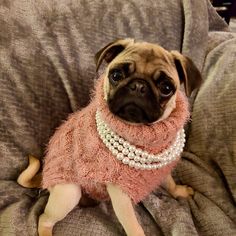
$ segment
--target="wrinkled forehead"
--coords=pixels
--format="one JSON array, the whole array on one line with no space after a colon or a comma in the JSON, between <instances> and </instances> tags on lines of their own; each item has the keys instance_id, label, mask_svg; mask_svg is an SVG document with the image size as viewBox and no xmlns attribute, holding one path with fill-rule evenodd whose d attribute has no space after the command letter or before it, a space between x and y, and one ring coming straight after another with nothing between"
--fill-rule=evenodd
<instances>
[{"instance_id":1,"label":"wrinkled forehead","mask_svg":"<svg viewBox=\"0 0 236 236\"><path fill-rule=\"evenodd\" d=\"M158 71L162 71L164 72L171 77L176 77L177 73L175 69L175 65L171 53L160 46L143 42L139 43L135 43L131 45L130 45L115 58L113 62L113 66L124 63L131 63L135 69L135 73L146 74L151 75Z\"/></svg>"}]
</instances>

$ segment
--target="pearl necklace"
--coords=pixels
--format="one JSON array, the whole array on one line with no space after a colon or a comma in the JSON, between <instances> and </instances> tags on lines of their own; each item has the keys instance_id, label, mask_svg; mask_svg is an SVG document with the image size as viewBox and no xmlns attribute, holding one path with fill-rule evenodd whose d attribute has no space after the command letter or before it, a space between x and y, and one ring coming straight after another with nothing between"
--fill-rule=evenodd
<instances>
[{"instance_id":1,"label":"pearl necklace","mask_svg":"<svg viewBox=\"0 0 236 236\"><path fill-rule=\"evenodd\" d=\"M136 147L125 140L110 129L106 123L102 120L98 111L96 113L96 122L98 134L105 145L117 159L123 163L123 164L128 165L133 168L144 170L148 170L159 169L169 164L177 159L180 155L182 153L185 142L185 136L184 129L178 130L176 138L173 144L166 149L160 153L156 154L151 154Z\"/></svg>"}]
</instances>

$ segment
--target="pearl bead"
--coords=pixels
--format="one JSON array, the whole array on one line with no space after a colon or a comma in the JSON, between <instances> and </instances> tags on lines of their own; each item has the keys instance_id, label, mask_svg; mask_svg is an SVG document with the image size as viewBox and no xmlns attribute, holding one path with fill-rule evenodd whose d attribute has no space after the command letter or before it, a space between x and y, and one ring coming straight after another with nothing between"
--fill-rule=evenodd
<instances>
[{"instance_id":1,"label":"pearl bead","mask_svg":"<svg viewBox=\"0 0 236 236\"><path fill-rule=\"evenodd\" d=\"M106 141L103 143L108 147L110 143Z\"/></svg>"},{"instance_id":2,"label":"pearl bead","mask_svg":"<svg viewBox=\"0 0 236 236\"><path fill-rule=\"evenodd\" d=\"M124 142L124 139L123 138L119 138L118 142L121 144L125 143Z\"/></svg>"},{"instance_id":3,"label":"pearl bead","mask_svg":"<svg viewBox=\"0 0 236 236\"><path fill-rule=\"evenodd\" d=\"M135 161L131 160L129 163L129 164L131 167L135 167Z\"/></svg>"},{"instance_id":4,"label":"pearl bead","mask_svg":"<svg viewBox=\"0 0 236 236\"><path fill-rule=\"evenodd\" d=\"M113 144L114 147L118 147L119 145L119 143L115 141Z\"/></svg>"},{"instance_id":5,"label":"pearl bead","mask_svg":"<svg viewBox=\"0 0 236 236\"><path fill-rule=\"evenodd\" d=\"M148 153L146 152L144 152L140 155L144 158L147 158L148 157Z\"/></svg>"},{"instance_id":6,"label":"pearl bead","mask_svg":"<svg viewBox=\"0 0 236 236\"><path fill-rule=\"evenodd\" d=\"M150 163L147 167L148 171L149 170L153 169L153 167Z\"/></svg>"},{"instance_id":7,"label":"pearl bead","mask_svg":"<svg viewBox=\"0 0 236 236\"><path fill-rule=\"evenodd\" d=\"M114 149L113 151L112 149L112 154L114 155L118 155L118 150Z\"/></svg>"},{"instance_id":8,"label":"pearl bead","mask_svg":"<svg viewBox=\"0 0 236 236\"><path fill-rule=\"evenodd\" d=\"M123 149L123 146L121 145L120 145L116 148L120 151L124 150Z\"/></svg>"},{"instance_id":9,"label":"pearl bead","mask_svg":"<svg viewBox=\"0 0 236 236\"><path fill-rule=\"evenodd\" d=\"M147 169L147 165L146 164L142 164L140 168L143 170Z\"/></svg>"},{"instance_id":10,"label":"pearl bead","mask_svg":"<svg viewBox=\"0 0 236 236\"><path fill-rule=\"evenodd\" d=\"M156 155L150 155L149 158L150 161L154 161L156 157L154 156Z\"/></svg>"},{"instance_id":11,"label":"pearl bead","mask_svg":"<svg viewBox=\"0 0 236 236\"><path fill-rule=\"evenodd\" d=\"M134 159L135 156L133 152L130 152L128 155L128 156L130 159Z\"/></svg>"},{"instance_id":12,"label":"pearl bead","mask_svg":"<svg viewBox=\"0 0 236 236\"><path fill-rule=\"evenodd\" d=\"M122 160L122 161L124 164L128 164L129 163L129 159L127 157Z\"/></svg>"},{"instance_id":13,"label":"pearl bead","mask_svg":"<svg viewBox=\"0 0 236 236\"><path fill-rule=\"evenodd\" d=\"M146 159L145 158L141 158L140 161L142 163L146 163Z\"/></svg>"},{"instance_id":14,"label":"pearl bead","mask_svg":"<svg viewBox=\"0 0 236 236\"><path fill-rule=\"evenodd\" d=\"M106 127L104 126L102 126L102 131L104 131L106 133L108 131Z\"/></svg>"},{"instance_id":15,"label":"pearl bead","mask_svg":"<svg viewBox=\"0 0 236 236\"><path fill-rule=\"evenodd\" d=\"M127 148L129 147L129 143L125 141L124 141L123 145L126 149Z\"/></svg>"},{"instance_id":16,"label":"pearl bead","mask_svg":"<svg viewBox=\"0 0 236 236\"><path fill-rule=\"evenodd\" d=\"M122 152L124 155L128 155L129 152L127 148L124 148L122 151Z\"/></svg>"},{"instance_id":17,"label":"pearl bead","mask_svg":"<svg viewBox=\"0 0 236 236\"><path fill-rule=\"evenodd\" d=\"M134 159L137 163L138 162L140 161L140 157L139 156L135 156Z\"/></svg>"},{"instance_id":18,"label":"pearl bead","mask_svg":"<svg viewBox=\"0 0 236 236\"><path fill-rule=\"evenodd\" d=\"M152 163L154 161L152 159L148 158L147 160L146 158L146 163Z\"/></svg>"},{"instance_id":19,"label":"pearl bead","mask_svg":"<svg viewBox=\"0 0 236 236\"><path fill-rule=\"evenodd\" d=\"M111 145L112 144L116 143L115 142L115 141L112 137L110 140Z\"/></svg>"},{"instance_id":20,"label":"pearl bead","mask_svg":"<svg viewBox=\"0 0 236 236\"><path fill-rule=\"evenodd\" d=\"M141 164L140 163L136 163L135 166L136 169L140 169L141 168Z\"/></svg>"},{"instance_id":21,"label":"pearl bead","mask_svg":"<svg viewBox=\"0 0 236 236\"><path fill-rule=\"evenodd\" d=\"M117 156L118 161L119 160L123 160L124 156L122 153L118 153Z\"/></svg>"},{"instance_id":22,"label":"pearl bead","mask_svg":"<svg viewBox=\"0 0 236 236\"><path fill-rule=\"evenodd\" d=\"M158 169L159 168L157 164L154 164L153 167L153 169Z\"/></svg>"},{"instance_id":23,"label":"pearl bead","mask_svg":"<svg viewBox=\"0 0 236 236\"><path fill-rule=\"evenodd\" d=\"M135 153L135 147L132 145L129 146L129 151L133 153L134 151Z\"/></svg>"}]
</instances>

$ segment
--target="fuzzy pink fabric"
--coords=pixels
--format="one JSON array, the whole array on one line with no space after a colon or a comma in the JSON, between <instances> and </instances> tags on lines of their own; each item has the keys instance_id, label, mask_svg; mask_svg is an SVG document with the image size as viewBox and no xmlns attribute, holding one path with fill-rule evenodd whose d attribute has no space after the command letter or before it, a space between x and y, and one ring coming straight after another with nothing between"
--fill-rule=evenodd
<instances>
[{"instance_id":1,"label":"fuzzy pink fabric","mask_svg":"<svg viewBox=\"0 0 236 236\"><path fill-rule=\"evenodd\" d=\"M177 131L181 129L189 118L188 105L186 97L181 92L177 92L176 107L167 119L150 125L136 125L128 124L119 119L110 112L104 99L103 88L103 78L100 78L97 83L93 100L87 107L80 111L74 113L69 116L68 120L59 127L51 139L49 143L44 163L42 187L47 188L60 183L75 183L80 185L84 193L97 200L108 200L109 198L106 189L106 183L113 183L119 185L125 193L129 195L135 203L140 201L161 184L162 180L168 175L177 163L176 161L160 169L154 170L137 170L126 165L116 159L101 141L96 130L95 115L97 108L101 113L102 119L117 133L132 144L155 154L168 147L174 141Z\"/></svg>"}]
</instances>

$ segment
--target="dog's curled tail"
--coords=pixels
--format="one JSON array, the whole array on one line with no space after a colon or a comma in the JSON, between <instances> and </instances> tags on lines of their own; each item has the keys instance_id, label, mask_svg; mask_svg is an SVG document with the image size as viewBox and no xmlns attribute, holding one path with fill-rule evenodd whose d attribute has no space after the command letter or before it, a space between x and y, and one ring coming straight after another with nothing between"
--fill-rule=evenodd
<instances>
[{"instance_id":1,"label":"dog's curled tail","mask_svg":"<svg viewBox=\"0 0 236 236\"><path fill-rule=\"evenodd\" d=\"M36 174L39 171L40 167L40 161L36 158L32 156L29 156L29 164L27 168L20 174L17 180L18 184L19 184L24 187L29 188L39 188L41 184L41 180L42 178L41 173Z\"/></svg>"}]
</instances>

